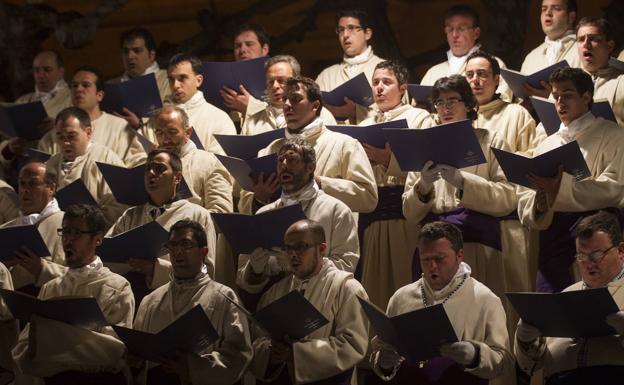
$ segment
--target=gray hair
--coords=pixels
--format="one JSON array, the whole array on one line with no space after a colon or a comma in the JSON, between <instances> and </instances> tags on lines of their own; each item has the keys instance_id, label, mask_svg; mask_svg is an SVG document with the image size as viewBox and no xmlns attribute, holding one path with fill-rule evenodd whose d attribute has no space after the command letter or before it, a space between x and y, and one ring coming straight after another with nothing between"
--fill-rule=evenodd
<instances>
[{"instance_id":1,"label":"gray hair","mask_svg":"<svg viewBox=\"0 0 624 385\"><path fill-rule=\"evenodd\" d=\"M277 55L272 57L265 62L265 70L274 65L282 62L286 63L290 65L292 70L292 77L299 76L301 71L301 67L299 63L296 58L290 55Z\"/></svg>"},{"instance_id":2,"label":"gray hair","mask_svg":"<svg viewBox=\"0 0 624 385\"><path fill-rule=\"evenodd\" d=\"M182 108L171 104L167 104L161 108L153 111L150 115L151 124L155 125L155 121L157 120L159 116L170 111L174 111L179 113L181 122L184 129L190 128L189 118L187 112Z\"/></svg>"}]
</instances>

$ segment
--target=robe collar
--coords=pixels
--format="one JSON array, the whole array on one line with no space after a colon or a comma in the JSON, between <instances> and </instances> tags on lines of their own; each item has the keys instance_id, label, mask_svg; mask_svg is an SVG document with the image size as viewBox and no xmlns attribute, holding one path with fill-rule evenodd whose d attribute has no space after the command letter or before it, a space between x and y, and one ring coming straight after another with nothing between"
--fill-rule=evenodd
<instances>
[{"instance_id":1,"label":"robe collar","mask_svg":"<svg viewBox=\"0 0 624 385\"><path fill-rule=\"evenodd\" d=\"M195 277L188 279L179 279L174 276L173 269L170 272L171 287L174 292L186 290L192 288L203 285L211 279L208 274L207 265L203 264L199 273Z\"/></svg>"},{"instance_id":2,"label":"robe collar","mask_svg":"<svg viewBox=\"0 0 624 385\"><path fill-rule=\"evenodd\" d=\"M180 148L179 153L180 158L184 158L192 152L196 150L197 150L197 146L195 144L192 140L188 139L186 143Z\"/></svg>"},{"instance_id":3,"label":"robe collar","mask_svg":"<svg viewBox=\"0 0 624 385\"><path fill-rule=\"evenodd\" d=\"M94 260L90 263L84 266L77 268L72 268L68 269L66 273L66 277L72 280L78 280L95 276L99 274L103 271L103 264L100 258L96 255Z\"/></svg>"},{"instance_id":4,"label":"robe collar","mask_svg":"<svg viewBox=\"0 0 624 385\"><path fill-rule=\"evenodd\" d=\"M41 91L35 86L35 94L34 96L35 100L39 100L44 103L55 97L59 92L63 90L68 89L68 85L64 79L60 79L55 85L51 91L47 92Z\"/></svg>"},{"instance_id":5,"label":"robe collar","mask_svg":"<svg viewBox=\"0 0 624 385\"><path fill-rule=\"evenodd\" d=\"M596 118L590 111L589 111L584 114L570 123L568 126L565 126L563 122L560 123L560 127L557 133L568 143L574 140L582 133L584 128L591 126Z\"/></svg>"},{"instance_id":6,"label":"robe collar","mask_svg":"<svg viewBox=\"0 0 624 385\"><path fill-rule=\"evenodd\" d=\"M278 207L288 206L303 202L309 201L317 197L319 190L320 189L313 178L310 183L298 191L292 194L286 194L282 191L281 197L278 203ZM303 211L305 212L305 208Z\"/></svg>"},{"instance_id":7,"label":"robe collar","mask_svg":"<svg viewBox=\"0 0 624 385\"><path fill-rule=\"evenodd\" d=\"M412 106L408 104L402 102L390 110L383 113L375 103L372 108L375 113L375 122L379 123L392 121L398 119L396 118L412 108Z\"/></svg>"},{"instance_id":8,"label":"robe collar","mask_svg":"<svg viewBox=\"0 0 624 385\"><path fill-rule=\"evenodd\" d=\"M65 161L61 159L60 167L62 172L66 174L70 172L72 168L81 163L85 160L91 149L93 144L90 140L87 145L87 148L84 154L78 156L72 161Z\"/></svg>"},{"instance_id":9,"label":"robe collar","mask_svg":"<svg viewBox=\"0 0 624 385\"><path fill-rule=\"evenodd\" d=\"M574 31L568 30L563 36L558 39L553 40L546 36L545 35L546 52L547 64L551 65L555 64L562 48L564 44L568 42L576 39L576 35Z\"/></svg>"},{"instance_id":10,"label":"robe collar","mask_svg":"<svg viewBox=\"0 0 624 385\"><path fill-rule=\"evenodd\" d=\"M453 291L458 290L459 286L468 278L470 277L471 269L469 265L464 262L461 262L457 271L451 281L446 286L439 290L434 290L423 276L421 279L421 283L423 286L424 292L427 298L428 305L431 305L440 301L444 301Z\"/></svg>"},{"instance_id":11,"label":"robe collar","mask_svg":"<svg viewBox=\"0 0 624 385\"><path fill-rule=\"evenodd\" d=\"M56 213L61 211L55 198L52 198L40 213L35 213L27 215L23 215L20 209L20 217L18 217L15 223L17 225L32 225L38 223L48 217Z\"/></svg>"},{"instance_id":12,"label":"robe collar","mask_svg":"<svg viewBox=\"0 0 624 385\"><path fill-rule=\"evenodd\" d=\"M160 69L158 64L155 60L140 76L146 75L151 73L155 73L159 71ZM125 82L131 79L127 73L128 72L124 72L120 79L121 82Z\"/></svg>"},{"instance_id":13,"label":"robe collar","mask_svg":"<svg viewBox=\"0 0 624 385\"><path fill-rule=\"evenodd\" d=\"M324 127L324 122L320 117L316 117L315 119L303 128L300 132L296 133L291 133L289 129L286 127L285 134L286 139L289 139L299 137L303 139L307 140L316 136L320 135L320 134Z\"/></svg>"},{"instance_id":14,"label":"robe collar","mask_svg":"<svg viewBox=\"0 0 624 385\"><path fill-rule=\"evenodd\" d=\"M206 103L203 92L199 90L196 91L196 92L187 102L183 103L176 104L176 106L183 109L188 113L189 111L190 110L195 108Z\"/></svg>"},{"instance_id":15,"label":"robe collar","mask_svg":"<svg viewBox=\"0 0 624 385\"><path fill-rule=\"evenodd\" d=\"M479 44L474 45L465 55L459 57L454 55L450 49L447 52L447 57L448 61L449 69L448 75L459 74L461 73L463 69L467 59L469 55L478 50L482 46Z\"/></svg>"},{"instance_id":16,"label":"robe collar","mask_svg":"<svg viewBox=\"0 0 624 385\"><path fill-rule=\"evenodd\" d=\"M304 291L309 287L314 286L315 282L325 276L330 268L335 265L326 257L324 257L322 261L322 266L319 272L315 275L309 278L303 280L298 278L293 274L292 277L292 286L293 290Z\"/></svg>"},{"instance_id":17,"label":"robe collar","mask_svg":"<svg viewBox=\"0 0 624 385\"><path fill-rule=\"evenodd\" d=\"M506 102L501 99L500 98L500 94L495 94L494 99L484 105L479 105L478 110L479 114L488 112L500 109L501 108L507 104L507 102Z\"/></svg>"}]
</instances>

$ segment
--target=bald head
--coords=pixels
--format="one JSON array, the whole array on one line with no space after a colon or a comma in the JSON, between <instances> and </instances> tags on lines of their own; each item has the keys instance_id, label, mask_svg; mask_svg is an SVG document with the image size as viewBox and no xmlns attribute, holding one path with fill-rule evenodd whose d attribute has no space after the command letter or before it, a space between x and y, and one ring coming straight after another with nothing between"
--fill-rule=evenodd
<instances>
[{"instance_id":1,"label":"bald head","mask_svg":"<svg viewBox=\"0 0 624 385\"><path fill-rule=\"evenodd\" d=\"M287 230L285 236L296 232L309 233L311 238L310 239L315 243L322 243L326 242L325 233L323 228L318 222L308 219L302 219L292 224Z\"/></svg>"},{"instance_id":2,"label":"bald head","mask_svg":"<svg viewBox=\"0 0 624 385\"><path fill-rule=\"evenodd\" d=\"M57 178L55 173L51 170L47 170L45 164L38 162L31 162L23 166L20 172L18 182L18 192L20 207L23 214L28 215L41 212L53 198L56 188L56 182Z\"/></svg>"},{"instance_id":3,"label":"bald head","mask_svg":"<svg viewBox=\"0 0 624 385\"><path fill-rule=\"evenodd\" d=\"M179 155L183 146L190 140L192 129L189 125L189 121L187 113L182 109L175 106L168 105L155 112L153 116L153 124L159 148L162 148Z\"/></svg>"},{"instance_id":4,"label":"bald head","mask_svg":"<svg viewBox=\"0 0 624 385\"><path fill-rule=\"evenodd\" d=\"M62 60L56 51L43 51L36 55L33 61L33 73L36 89L41 92L48 92L52 91L58 82L64 78L64 69Z\"/></svg>"},{"instance_id":5,"label":"bald head","mask_svg":"<svg viewBox=\"0 0 624 385\"><path fill-rule=\"evenodd\" d=\"M325 234L321 225L314 221L306 219L295 222L286 231L284 238L284 247L290 260L290 265L292 273L299 279L308 279L319 273L323 265L323 258L326 254L327 250L327 245L325 241Z\"/></svg>"}]
</instances>

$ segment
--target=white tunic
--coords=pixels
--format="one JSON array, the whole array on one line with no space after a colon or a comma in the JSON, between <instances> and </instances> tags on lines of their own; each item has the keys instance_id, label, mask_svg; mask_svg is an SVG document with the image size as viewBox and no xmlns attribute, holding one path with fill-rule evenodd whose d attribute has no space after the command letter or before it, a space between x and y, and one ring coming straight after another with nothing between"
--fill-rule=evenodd
<instances>
[{"instance_id":1,"label":"white tunic","mask_svg":"<svg viewBox=\"0 0 624 385\"><path fill-rule=\"evenodd\" d=\"M16 193L13 188L8 183L1 179L0 180L0 220L3 223L7 222L19 216L19 209L18 198Z\"/></svg>"},{"instance_id":2,"label":"white tunic","mask_svg":"<svg viewBox=\"0 0 624 385\"><path fill-rule=\"evenodd\" d=\"M496 134L506 142L512 152L530 156L537 141L536 124L528 111L523 107L517 104L506 102L500 99L496 99L486 104L479 106L476 126L489 130L492 134Z\"/></svg>"},{"instance_id":3,"label":"white tunic","mask_svg":"<svg viewBox=\"0 0 624 385\"><path fill-rule=\"evenodd\" d=\"M618 123L620 126L624 126L624 72L614 67L608 67L597 71L597 72L591 76L594 82L594 100L603 99L607 99L609 102L612 108Z\"/></svg>"},{"instance_id":4,"label":"white tunic","mask_svg":"<svg viewBox=\"0 0 624 385\"><path fill-rule=\"evenodd\" d=\"M63 80L63 85L60 86L58 90L54 91L52 97L44 101L43 105L49 117L54 118L62 110L72 105L71 100L71 91L67 85ZM36 92L31 92L20 97L14 102L17 104L24 104L37 101L41 99Z\"/></svg>"},{"instance_id":5,"label":"white tunic","mask_svg":"<svg viewBox=\"0 0 624 385\"><path fill-rule=\"evenodd\" d=\"M570 67L575 68L580 68L581 66L580 59L578 53L577 43L575 38L573 38L564 40L554 62L550 63L547 56L548 45L544 42L532 50L524 59L520 72L526 75L532 74L558 62L563 60L567 61Z\"/></svg>"}]
</instances>

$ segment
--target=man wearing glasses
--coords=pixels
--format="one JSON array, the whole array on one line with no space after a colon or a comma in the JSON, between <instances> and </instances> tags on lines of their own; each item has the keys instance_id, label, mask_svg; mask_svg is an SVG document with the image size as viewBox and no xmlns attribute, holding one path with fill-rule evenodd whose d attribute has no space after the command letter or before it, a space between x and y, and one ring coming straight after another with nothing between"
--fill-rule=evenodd
<instances>
[{"instance_id":1,"label":"man wearing glasses","mask_svg":"<svg viewBox=\"0 0 624 385\"><path fill-rule=\"evenodd\" d=\"M351 274L336 267L331 259L326 258L328 247L323 226L312 220L307 219L296 222L288 228L284 236L284 244L291 274L279 281L263 295L258 306L259 310L292 291L299 291L330 322L301 340L293 340L286 336L282 339L272 338L257 328L253 330L254 356L250 370L257 379L270 383L289 384L300 384L304 383L345 385L350 383L353 367L365 356L368 345L368 323L356 296L367 299L366 292Z\"/></svg>"},{"instance_id":2,"label":"man wearing glasses","mask_svg":"<svg viewBox=\"0 0 624 385\"><path fill-rule=\"evenodd\" d=\"M355 271L359 256L359 247L357 231L357 225L351 212L344 203L320 190L314 179L314 173L316 165L316 153L313 147L302 138L287 139L278 152L277 178L282 188L282 195L278 200L259 209L258 213L264 212L274 209L300 203L307 218L314 220L321 226L326 236L327 256L336 268L351 272ZM259 293L268 285L270 280L288 271L288 256L279 251L259 248L248 255L242 254L239 258L239 267L237 283L239 287L252 294Z\"/></svg>"},{"instance_id":3,"label":"man wearing glasses","mask_svg":"<svg viewBox=\"0 0 624 385\"><path fill-rule=\"evenodd\" d=\"M182 179L182 164L180 158L175 154L163 149L159 149L149 152L144 175L144 182L149 198L147 203L129 208L108 231L107 236L114 236L153 221L157 221L166 231L179 220L186 219L193 220L201 224L206 231L207 241L207 254L206 261L207 271L210 276L214 276L215 268L215 251L216 238L214 226L209 212L204 208L198 205L176 197L177 188ZM169 282L169 274L172 267L168 256L164 256L153 261L131 258L127 264L110 264L112 269L120 274L127 275L133 284L133 290L137 299L142 298L148 292Z\"/></svg>"},{"instance_id":4,"label":"man wearing glasses","mask_svg":"<svg viewBox=\"0 0 624 385\"><path fill-rule=\"evenodd\" d=\"M322 91L330 91L361 73L365 74L370 84L375 66L383 60L374 54L369 42L373 35L373 29L368 15L363 9L349 9L338 12L336 33L343 52L343 61L325 69L317 76L316 81ZM327 105L327 107L335 117L347 118L354 123L366 117L369 111L366 107L357 105L349 99L345 97L345 104L341 106L333 106Z\"/></svg>"},{"instance_id":5,"label":"man wearing glasses","mask_svg":"<svg viewBox=\"0 0 624 385\"><path fill-rule=\"evenodd\" d=\"M123 354L125 350L123 344L119 341L110 326L100 327L90 330L43 318L35 318L21 333L17 344L12 353L17 367L16 376L19 384L22 376L44 377L47 383L121 384L125 382ZM104 267L99 257L95 254L97 246L101 245L107 225L105 217L98 207L86 205L72 205L67 208L58 232L61 237L67 265L69 268L65 274L50 281L43 285L39 294L40 299L49 299L57 297L94 297L109 325L131 327L134 313L134 298L128 281Z\"/></svg>"},{"instance_id":6,"label":"man wearing glasses","mask_svg":"<svg viewBox=\"0 0 624 385\"><path fill-rule=\"evenodd\" d=\"M515 352L520 368L530 375L542 368L547 385L566 384L583 384L594 383L604 385L620 384L624 375L624 347L622 337L624 333L624 310L608 315L605 322L614 328L617 334L611 336L590 338L579 338L543 337L537 328L521 320L518 326L516 334ZM616 216L604 210L593 215L583 218L576 228L576 262L583 280L568 287L563 291L581 290L607 287L619 308L624 308L624 246L621 227Z\"/></svg>"},{"instance_id":7,"label":"man wearing glasses","mask_svg":"<svg viewBox=\"0 0 624 385\"><path fill-rule=\"evenodd\" d=\"M481 45L477 43L481 33L479 22L479 15L472 7L465 5L456 5L446 11L444 19L444 30L449 47L447 54L448 60L433 66L426 73L419 84L431 86L440 78L456 74L461 74L464 72L468 55L480 49ZM497 91L505 101L512 102L512 92L505 82L501 81ZM496 58L501 68L507 68L502 60L498 58Z\"/></svg>"},{"instance_id":8,"label":"man wearing glasses","mask_svg":"<svg viewBox=\"0 0 624 385\"><path fill-rule=\"evenodd\" d=\"M206 258L209 251L206 233L201 223L189 220L181 220L171 226L167 246L172 265L172 274L169 282L144 298L139 307L134 324L136 330L152 333L156 334L199 304L203 309L219 336L216 342L195 353L183 352L174 357L168 357L162 365L147 371L147 383L157 379L156 383L180 384L233 384L239 379L251 359L252 351L248 326L246 317L233 302L238 302L238 298L232 289L213 280L207 273Z\"/></svg>"},{"instance_id":9,"label":"man wearing glasses","mask_svg":"<svg viewBox=\"0 0 624 385\"><path fill-rule=\"evenodd\" d=\"M549 79L558 115L561 121L559 130L545 139L535 148L534 155L539 155L573 141L577 142L592 176L576 182L574 175L561 171L553 177L530 176L529 180L534 184L534 189L518 187L518 215L523 224L531 229L540 230L539 239L537 290L545 292L559 292L574 282L569 270L573 262L574 246L573 237L569 230L577 220L589 211L612 207L617 208L623 207L622 196L624 155L621 150L624 143L624 134L621 127L612 122L593 115L590 110L593 100L594 84L590 75L581 69L575 68L563 68L555 71Z\"/></svg>"}]
</instances>

